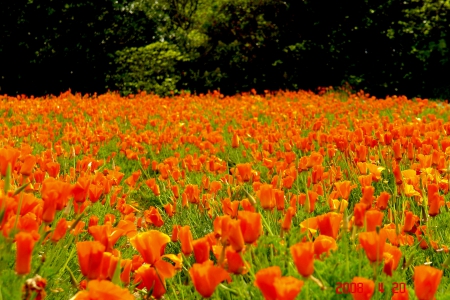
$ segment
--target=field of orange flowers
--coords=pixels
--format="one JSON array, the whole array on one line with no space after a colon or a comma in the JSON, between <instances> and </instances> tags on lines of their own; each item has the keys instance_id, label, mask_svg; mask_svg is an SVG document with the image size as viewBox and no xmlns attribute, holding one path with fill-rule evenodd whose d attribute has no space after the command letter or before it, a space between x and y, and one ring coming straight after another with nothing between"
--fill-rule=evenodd
<instances>
[{"instance_id":1,"label":"field of orange flowers","mask_svg":"<svg viewBox=\"0 0 450 300\"><path fill-rule=\"evenodd\" d=\"M228 97L215 93L197 96L185 95L163 98L143 93L125 98L115 94L84 96L67 92L57 97L34 98L0 96L0 299L199 299L203 298L222 299L450 299L449 279L450 209L449 195L450 157L450 106L441 102L395 96L379 100L362 92L355 94L329 90L318 94L307 92L251 93Z\"/></svg>"}]
</instances>

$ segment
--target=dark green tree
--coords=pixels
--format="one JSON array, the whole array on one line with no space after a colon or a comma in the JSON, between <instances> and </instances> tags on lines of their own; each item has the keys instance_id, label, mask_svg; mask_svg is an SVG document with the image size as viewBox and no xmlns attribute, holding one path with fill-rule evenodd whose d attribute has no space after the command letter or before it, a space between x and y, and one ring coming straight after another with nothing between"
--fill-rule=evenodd
<instances>
[{"instance_id":1,"label":"dark green tree","mask_svg":"<svg viewBox=\"0 0 450 300\"><path fill-rule=\"evenodd\" d=\"M71 88L73 92L94 93L103 93L109 88L115 88L107 83L114 70L113 57L116 51L128 46L142 46L151 42L154 35L154 23L141 12L129 12L131 2L126 0L115 1L111 0L58 1L54 0L35 1L31 0L20 0L16 1L3 1L0 13L0 92L10 94L21 93L39 95L50 94L58 94Z\"/></svg>"}]
</instances>

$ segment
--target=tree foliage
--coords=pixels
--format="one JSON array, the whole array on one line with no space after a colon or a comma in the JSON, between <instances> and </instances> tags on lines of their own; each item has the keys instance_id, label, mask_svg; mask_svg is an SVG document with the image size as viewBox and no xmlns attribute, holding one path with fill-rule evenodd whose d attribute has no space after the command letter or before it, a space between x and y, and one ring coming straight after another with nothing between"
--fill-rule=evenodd
<instances>
[{"instance_id":1,"label":"tree foliage","mask_svg":"<svg viewBox=\"0 0 450 300\"><path fill-rule=\"evenodd\" d=\"M116 67L112 66L115 52L128 46L143 46L151 42L154 30L154 23L141 12L130 13L124 9L131 3L127 0L76 0L59 1L53 0L18 0L16 1L3 1L0 16L0 92L12 94L21 93L39 95L51 93L57 94L70 88L74 91L91 92L104 92L108 87L108 79Z\"/></svg>"},{"instance_id":2,"label":"tree foliage","mask_svg":"<svg viewBox=\"0 0 450 300\"><path fill-rule=\"evenodd\" d=\"M119 67L114 79L121 92L126 95L136 91L151 91L161 95L167 95L179 92L176 87L177 82L182 78L176 71L175 67L178 61L188 61L189 57L183 54L176 45L165 42L156 42L143 47L135 48L137 47L128 48L116 52L117 56L116 61Z\"/></svg>"},{"instance_id":3,"label":"tree foliage","mask_svg":"<svg viewBox=\"0 0 450 300\"><path fill-rule=\"evenodd\" d=\"M450 82L445 75L449 67L450 21L447 17L450 7L450 1L416 0L407 2L388 0L339 1L285 0L101 0L65 1L45 0L37 2L21 0L8 2L0 14L0 83L1 91L39 94L59 92L70 88L75 91L102 92L108 88L120 90L124 93L133 93L142 89L164 95L184 89L199 93L217 89L226 94L255 89L259 91L285 89L314 89L320 86L339 86L348 81L353 87L383 97L388 94L403 94L409 96L450 98Z\"/></svg>"},{"instance_id":4,"label":"tree foliage","mask_svg":"<svg viewBox=\"0 0 450 300\"><path fill-rule=\"evenodd\" d=\"M191 60L177 65L175 69L180 79L177 84L178 89L186 87L197 92L204 92L209 89L219 89L226 94L255 89L259 91L281 89L313 89L319 86L337 86L347 82L357 89L363 89L379 96L390 94L433 97L446 96L449 90L448 80L440 75L448 66L448 31L449 23L446 17L449 4L441 1L425 0L410 2L388 1L337 1L253 0L212 0L204 2L197 0L139 0L137 7L150 17L159 16L158 31L163 40L178 45L181 50L191 54ZM189 44L187 36L194 33L202 37L201 42ZM188 13L182 7L196 8ZM180 19L190 26L180 25Z\"/></svg>"}]
</instances>

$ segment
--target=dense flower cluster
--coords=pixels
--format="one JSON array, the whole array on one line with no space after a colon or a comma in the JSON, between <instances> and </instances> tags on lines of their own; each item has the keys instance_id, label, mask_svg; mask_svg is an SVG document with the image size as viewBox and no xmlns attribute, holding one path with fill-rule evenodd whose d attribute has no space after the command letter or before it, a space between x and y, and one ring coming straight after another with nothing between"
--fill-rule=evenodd
<instances>
[{"instance_id":1,"label":"dense flower cluster","mask_svg":"<svg viewBox=\"0 0 450 300\"><path fill-rule=\"evenodd\" d=\"M427 266L413 258L416 252L427 251L442 260L448 251L437 221L450 207L446 199L449 189L450 123L442 118L450 112L448 106L426 100L392 97L382 100L361 93L348 95L332 92L321 95L306 92L224 97L218 93L197 96L185 95L173 98L159 98L144 93L126 98L113 94L85 98L68 92L56 97L39 98L7 97L1 102L0 171L0 232L17 257L14 266L18 280L40 277L40 285L24 282L24 299L42 299L46 297L45 286L54 284L37 275L47 268L42 255L51 244L62 252L73 251L80 270L69 270L69 278L79 290L70 295L74 299L133 299L145 294L158 299L169 293L182 293L189 286L203 297L211 297L220 285L224 291L243 297L256 288L265 299L294 299L303 293L304 285L319 287L324 300L336 286L317 272L333 258L341 253L360 259L345 275L350 285L359 287L349 291L355 299L369 299L381 289L376 284L387 282L402 272L411 272L408 288L392 291L394 299L408 299L412 292L420 299L434 299L443 273L439 265ZM361 265L370 265L373 275L361 270Z\"/></svg>"}]
</instances>

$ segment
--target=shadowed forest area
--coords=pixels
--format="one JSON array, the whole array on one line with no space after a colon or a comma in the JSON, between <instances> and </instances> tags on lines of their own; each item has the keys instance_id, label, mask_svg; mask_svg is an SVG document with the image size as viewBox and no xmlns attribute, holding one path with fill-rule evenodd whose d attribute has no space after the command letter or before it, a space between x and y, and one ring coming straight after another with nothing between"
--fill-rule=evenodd
<instances>
[{"instance_id":1,"label":"shadowed forest area","mask_svg":"<svg viewBox=\"0 0 450 300\"><path fill-rule=\"evenodd\" d=\"M315 90L319 87L338 86L348 83L355 90L362 90L378 97L394 94L426 98L450 98L449 55L450 21L447 16L450 9L450 1L367 1L229 0L95 0L60 1L52 0L3 1L0 13L0 94L57 95L69 89L73 92L102 94L109 90L119 91L124 95L145 91L167 96L185 90L198 94L219 89L221 93L229 95L254 89L261 94L265 90Z\"/></svg>"}]
</instances>

